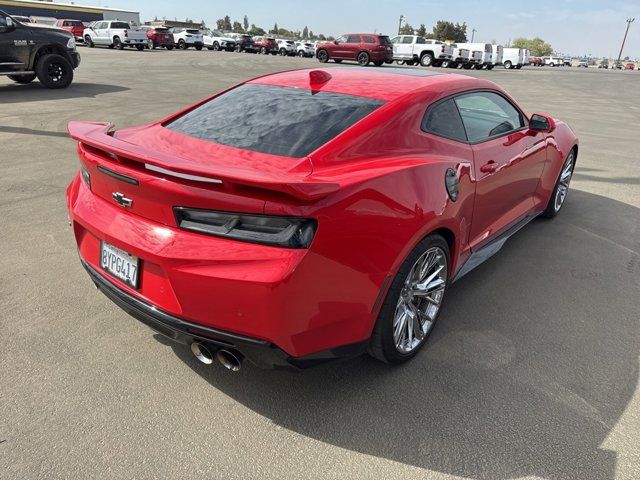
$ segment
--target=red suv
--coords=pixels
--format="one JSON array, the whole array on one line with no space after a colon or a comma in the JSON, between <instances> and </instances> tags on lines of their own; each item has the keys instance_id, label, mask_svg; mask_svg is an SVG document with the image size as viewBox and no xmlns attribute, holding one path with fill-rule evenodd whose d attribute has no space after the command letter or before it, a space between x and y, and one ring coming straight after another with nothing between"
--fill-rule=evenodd
<instances>
[{"instance_id":1,"label":"red suv","mask_svg":"<svg viewBox=\"0 0 640 480\"><path fill-rule=\"evenodd\" d=\"M174 47L174 39L172 34L167 27L156 27L142 26L141 28L145 29L147 33L147 37L149 41L149 48L154 49L158 47L163 47L171 51Z\"/></svg>"},{"instance_id":2,"label":"red suv","mask_svg":"<svg viewBox=\"0 0 640 480\"><path fill-rule=\"evenodd\" d=\"M376 34L345 34L336 39L334 42L323 43L318 45L316 56L321 63L325 63L332 58L337 64L344 60L356 60L361 66L365 66L372 62L377 66L381 66L384 63L391 63L393 59L393 51L392 44L388 36Z\"/></svg>"},{"instance_id":3,"label":"red suv","mask_svg":"<svg viewBox=\"0 0 640 480\"><path fill-rule=\"evenodd\" d=\"M75 39L82 41L85 27L83 23L79 20L60 19L55 22L54 26L69 31L73 35Z\"/></svg>"},{"instance_id":4,"label":"red suv","mask_svg":"<svg viewBox=\"0 0 640 480\"><path fill-rule=\"evenodd\" d=\"M270 53L275 55L278 51L278 46L276 40L272 37L258 36L254 38L254 50L262 54L266 54Z\"/></svg>"}]
</instances>

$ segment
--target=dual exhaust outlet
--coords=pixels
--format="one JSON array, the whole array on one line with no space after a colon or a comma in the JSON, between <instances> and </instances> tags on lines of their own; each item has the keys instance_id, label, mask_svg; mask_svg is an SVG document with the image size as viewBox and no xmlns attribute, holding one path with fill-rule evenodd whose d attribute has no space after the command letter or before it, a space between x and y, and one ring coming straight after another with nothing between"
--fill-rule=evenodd
<instances>
[{"instance_id":1,"label":"dual exhaust outlet","mask_svg":"<svg viewBox=\"0 0 640 480\"><path fill-rule=\"evenodd\" d=\"M193 342L190 346L192 352L197 359L202 363L208 365L212 364L215 359L224 367L233 372L238 372L241 368L242 362L244 358L242 354L234 350L212 348L208 345L201 342Z\"/></svg>"}]
</instances>

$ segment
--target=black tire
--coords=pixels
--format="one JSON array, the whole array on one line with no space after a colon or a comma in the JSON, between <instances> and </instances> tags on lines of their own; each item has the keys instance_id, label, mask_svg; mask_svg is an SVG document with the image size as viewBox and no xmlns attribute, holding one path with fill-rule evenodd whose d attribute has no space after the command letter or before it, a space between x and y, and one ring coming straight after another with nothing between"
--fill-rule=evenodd
<instances>
[{"instance_id":1,"label":"black tire","mask_svg":"<svg viewBox=\"0 0 640 480\"><path fill-rule=\"evenodd\" d=\"M481 64L476 64L475 67L476 70L481 70L483 67L483 65Z\"/></svg>"},{"instance_id":2,"label":"black tire","mask_svg":"<svg viewBox=\"0 0 640 480\"><path fill-rule=\"evenodd\" d=\"M267 48L265 46L261 46L263 47L260 47L260 54L266 55L268 52Z\"/></svg>"},{"instance_id":3,"label":"black tire","mask_svg":"<svg viewBox=\"0 0 640 480\"><path fill-rule=\"evenodd\" d=\"M511 69L512 67L512 62L507 60L507 61L504 62L503 65L505 69Z\"/></svg>"},{"instance_id":4,"label":"black tire","mask_svg":"<svg viewBox=\"0 0 640 480\"><path fill-rule=\"evenodd\" d=\"M433 62L433 66L436 67L441 67L442 63L442 61L440 60L436 60Z\"/></svg>"},{"instance_id":5,"label":"black tire","mask_svg":"<svg viewBox=\"0 0 640 480\"><path fill-rule=\"evenodd\" d=\"M370 62L370 57L368 53L366 52L361 52L357 55L356 59L357 63L361 66L368 66Z\"/></svg>"},{"instance_id":6,"label":"black tire","mask_svg":"<svg viewBox=\"0 0 640 480\"><path fill-rule=\"evenodd\" d=\"M124 45L120 38L117 36L116 35L113 39L113 43L112 44L114 48L118 50L122 50L124 49Z\"/></svg>"},{"instance_id":7,"label":"black tire","mask_svg":"<svg viewBox=\"0 0 640 480\"><path fill-rule=\"evenodd\" d=\"M405 283L404 283L416 261L428 250L437 246L446 256L446 265L450 266L450 256L448 244L440 235L432 234L424 238L410 253L400 268L387 293L381 308L370 339L369 354L375 358L389 364L399 364L407 361L414 357L424 346L434 328L442 308L442 302L430 328L421 343L409 353L402 353L396 348L393 336L394 318L399 299ZM450 283L450 268L447 268L446 281L442 299L446 298L446 294Z\"/></svg>"},{"instance_id":8,"label":"black tire","mask_svg":"<svg viewBox=\"0 0 640 480\"><path fill-rule=\"evenodd\" d=\"M386 64L392 64L393 62L393 60L388 60L388 59L383 62Z\"/></svg>"},{"instance_id":9,"label":"black tire","mask_svg":"<svg viewBox=\"0 0 640 480\"><path fill-rule=\"evenodd\" d=\"M28 84L32 82L36 77L36 74L29 74L27 75L8 75L8 78L13 81L19 84Z\"/></svg>"},{"instance_id":10,"label":"black tire","mask_svg":"<svg viewBox=\"0 0 640 480\"><path fill-rule=\"evenodd\" d=\"M144 51L145 49L145 45L136 45L136 49L139 51Z\"/></svg>"},{"instance_id":11,"label":"black tire","mask_svg":"<svg viewBox=\"0 0 640 480\"><path fill-rule=\"evenodd\" d=\"M452 62L448 60L444 60L441 64L441 67L444 68L448 68L451 64Z\"/></svg>"},{"instance_id":12,"label":"black tire","mask_svg":"<svg viewBox=\"0 0 640 480\"><path fill-rule=\"evenodd\" d=\"M197 51L201 51L203 48L203 46L201 45L196 45L195 48Z\"/></svg>"},{"instance_id":13,"label":"black tire","mask_svg":"<svg viewBox=\"0 0 640 480\"><path fill-rule=\"evenodd\" d=\"M374 61L373 64L377 67L378 67L382 66L384 62L382 61Z\"/></svg>"},{"instance_id":14,"label":"black tire","mask_svg":"<svg viewBox=\"0 0 640 480\"><path fill-rule=\"evenodd\" d=\"M38 59L35 68L36 75L41 84L50 89L59 89L68 87L71 83L73 79L73 68L70 62L64 57L58 54L46 54Z\"/></svg>"},{"instance_id":15,"label":"black tire","mask_svg":"<svg viewBox=\"0 0 640 480\"><path fill-rule=\"evenodd\" d=\"M220 46L218 42L214 42L212 46L212 48L214 51L218 51L220 50Z\"/></svg>"},{"instance_id":16,"label":"black tire","mask_svg":"<svg viewBox=\"0 0 640 480\"><path fill-rule=\"evenodd\" d=\"M521 69L522 67L522 65L518 65L517 64L516 69Z\"/></svg>"},{"instance_id":17,"label":"black tire","mask_svg":"<svg viewBox=\"0 0 640 480\"><path fill-rule=\"evenodd\" d=\"M286 56L287 54L287 50L285 48L281 48L280 50L279 48L278 54L281 56Z\"/></svg>"},{"instance_id":18,"label":"black tire","mask_svg":"<svg viewBox=\"0 0 640 480\"><path fill-rule=\"evenodd\" d=\"M433 64L434 58L432 54L430 53L424 53L420 58L420 65L424 67L429 67Z\"/></svg>"},{"instance_id":19,"label":"black tire","mask_svg":"<svg viewBox=\"0 0 640 480\"><path fill-rule=\"evenodd\" d=\"M564 162L553 190L546 207L542 214L543 218L554 218L560 211L564 205L569 188L570 182L575 166L576 161L575 150L571 150ZM559 206L557 205L556 200L561 184L565 184L566 188L564 196ZM561 182L563 174L567 167L570 167L570 174L566 183Z\"/></svg>"},{"instance_id":20,"label":"black tire","mask_svg":"<svg viewBox=\"0 0 640 480\"><path fill-rule=\"evenodd\" d=\"M84 38L85 44L90 48L94 48L95 46L95 45L92 40L90 36L88 35L87 34Z\"/></svg>"},{"instance_id":21,"label":"black tire","mask_svg":"<svg viewBox=\"0 0 640 480\"><path fill-rule=\"evenodd\" d=\"M471 69L474 66L470 63L467 63L463 65L463 68L467 70Z\"/></svg>"},{"instance_id":22,"label":"black tire","mask_svg":"<svg viewBox=\"0 0 640 480\"><path fill-rule=\"evenodd\" d=\"M168 45L164 47L167 48L165 49L169 51L173 50L174 46L172 45Z\"/></svg>"},{"instance_id":23,"label":"black tire","mask_svg":"<svg viewBox=\"0 0 640 480\"><path fill-rule=\"evenodd\" d=\"M320 63L327 63L329 59L329 53L324 49L320 49L316 54L316 56Z\"/></svg>"},{"instance_id":24,"label":"black tire","mask_svg":"<svg viewBox=\"0 0 640 480\"><path fill-rule=\"evenodd\" d=\"M396 60L396 64L399 65L403 65L407 62L404 60Z\"/></svg>"},{"instance_id":25,"label":"black tire","mask_svg":"<svg viewBox=\"0 0 640 480\"><path fill-rule=\"evenodd\" d=\"M186 50L188 47L184 39L179 39L178 44L178 48L182 50Z\"/></svg>"},{"instance_id":26,"label":"black tire","mask_svg":"<svg viewBox=\"0 0 640 480\"><path fill-rule=\"evenodd\" d=\"M334 59L334 61L335 63L340 64L342 61L342 59Z\"/></svg>"},{"instance_id":27,"label":"black tire","mask_svg":"<svg viewBox=\"0 0 640 480\"><path fill-rule=\"evenodd\" d=\"M306 56L306 54L304 50L301 50L297 52L297 56L301 58L307 57Z\"/></svg>"},{"instance_id":28,"label":"black tire","mask_svg":"<svg viewBox=\"0 0 640 480\"><path fill-rule=\"evenodd\" d=\"M492 70L494 67L494 65L487 65L486 68L488 70Z\"/></svg>"}]
</instances>

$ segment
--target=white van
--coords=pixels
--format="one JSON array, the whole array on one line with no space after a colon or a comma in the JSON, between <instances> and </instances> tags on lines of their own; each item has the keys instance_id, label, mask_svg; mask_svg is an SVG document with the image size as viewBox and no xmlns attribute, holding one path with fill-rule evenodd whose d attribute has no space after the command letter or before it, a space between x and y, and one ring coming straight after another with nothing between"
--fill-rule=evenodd
<instances>
[{"instance_id":1,"label":"white van","mask_svg":"<svg viewBox=\"0 0 640 480\"><path fill-rule=\"evenodd\" d=\"M491 64L486 67L489 70L496 66L503 65L503 46L501 45L491 44Z\"/></svg>"},{"instance_id":2,"label":"white van","mask_svg":"<svg viewBox=\"0 0 640 480\"><path fill-rule=\"evenodd\" d=\"M492 45L488 43L457 43L458 47L468 49L472 52L477 51L481 52L481 57L475 68L479 69L485 66L492 65L491 56L492 58Z\"/></svg>"},{"instance_id":3,"label":"white van","mask_svg":"<svg viewBox=\"0 0 640 480\"><path fill-rule=\"evenodd\" d=\"M524 58L524 53L523 49L515 48L503 48L503 65L505 69L521 68L523 64Z\"/></svg>"}]
</instances>

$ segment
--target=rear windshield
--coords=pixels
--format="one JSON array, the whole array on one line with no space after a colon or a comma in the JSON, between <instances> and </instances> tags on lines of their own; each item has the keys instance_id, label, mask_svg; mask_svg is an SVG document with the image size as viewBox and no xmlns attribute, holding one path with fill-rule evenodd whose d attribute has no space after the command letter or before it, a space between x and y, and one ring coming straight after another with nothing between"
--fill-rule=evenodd
<instances>
[{"instance_id":1,"label":"rear windshield","mask_svg":"<svg viewBox=\"0 0 640 480\"><path fill-rule=\"evenodd\" d=\"M186 32L192 34L196 34L200 33L200 31L195 29L187 29Z\"/></svg>"},{"instance_id":2,"label":"rear windshield","mask_svg":"<svg viewBox=\"0 0 640 480\"><path fill-rule=\"evenodd\" d=\"M304 157L324 144L381 106L384 102L374 99L324 92L314 92L305 89L247 84L236 88L213 99L189 112L165 126L171 130L203 140L251 151L290 157Z\"/></svg>"},{"instance_id":3,"label":"rear windshield","mask_svg":"<svg viewBox=\"0 0 640 480\"><path fill-rule=\"evenodd\" d=\"M379 36L381 46L382 45L386 45L391 46L392 44L388 36L386 36L382 35L384 36Z\"/></svg>"},{"instance_id":4,"label":"rear windshield","mask_svg":"<svg viewBox=\"0 0 640 480\"><path fill-rule=\"evenodd\" d=\"M65 21L64 24L64 26L74 26L79 27L83 26L83 23L79 21Z\"/></svg>"},{"instance_id":5,"label":"rear windshield","mask_svg":"<svg viewBox=\"0 0 640 480\"><path fill-rule=\"evenodd\" d=\"M129 29L130 27L130 25L128 23L124 22L112 22L111 24L111 28L114 29Z\"/></svg>"},{"instance_id":6,"label":"rear windshield","mask_svg":"<svg viewBox=\"0 0 640 480\"><path fill-rule=\"evenodd\" d=\"M161 28L157 27L153 30L158 33L167 33L169 32L168 28Z\"/></svg>"}]
</instances>

